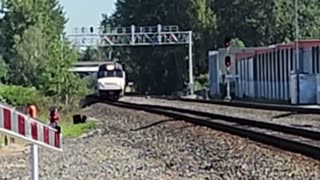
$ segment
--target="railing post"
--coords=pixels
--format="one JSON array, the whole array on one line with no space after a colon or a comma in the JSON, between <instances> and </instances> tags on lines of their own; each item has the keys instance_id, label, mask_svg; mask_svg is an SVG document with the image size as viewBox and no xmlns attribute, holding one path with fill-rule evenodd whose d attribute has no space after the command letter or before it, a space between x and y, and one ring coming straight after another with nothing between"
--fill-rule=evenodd
<instances>
[{"instance_id":1,"label":"railing post","mask_svg":"<svg viewBox=\"0 0 320 180\"><path fill-rule=\"evenodd\" d=\"M31 144L30 148L31 152L31 179L34 180L38 180L39 178L38 161L38 145L34 144ZM27 108L29 109L28 114L29 112L30 117L35 118L33 119L37 118L37 116L36 107L33 105L31 105Z\"/></svg>"}]
</instances>

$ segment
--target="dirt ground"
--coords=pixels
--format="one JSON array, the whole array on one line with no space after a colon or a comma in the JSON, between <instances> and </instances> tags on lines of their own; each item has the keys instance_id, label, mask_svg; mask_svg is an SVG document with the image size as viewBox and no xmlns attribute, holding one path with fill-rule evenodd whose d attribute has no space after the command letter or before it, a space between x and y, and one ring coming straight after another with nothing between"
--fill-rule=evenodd
<instances>
[{"instance_id":1,"label":"dirt ground","mask_svg":"<svg viewBox=\"0 0 320 180\"><path fill-rule=\"evenodd\" d=\"M18 139L14 139L14 142L16 143L8 142L10 143L6 146L4 146L4 142L5 136L0 134L0 157L3 156L5 156L18 155L27 151L29 151L29 147L27 143L23 142L22 141ZM9 136L8 139L10 139Z\"/></svg>"}]
</instances>

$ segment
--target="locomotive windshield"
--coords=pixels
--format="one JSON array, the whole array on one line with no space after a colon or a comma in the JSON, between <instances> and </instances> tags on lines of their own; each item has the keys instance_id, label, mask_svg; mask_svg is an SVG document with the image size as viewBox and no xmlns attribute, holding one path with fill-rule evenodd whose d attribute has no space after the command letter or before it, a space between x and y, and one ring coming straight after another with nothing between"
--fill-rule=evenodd
<instances>
[{"instance_id":1,"label":"locomotive windshield","mask_svg":"<svg viewBox=\"0 0 320 180\"><path fill-rule=\"evenodd\" d=\"M105 65L101 65L99 68L97 76L98 78L109 77L117 77L122 78L123 76L123 72L121 68L116 66L113 64L103 64Z\"/></svg>"},{"instance_id":2,"label":"locomotive windshield","mask_svg":"<svg viewBox=\"0 0 320 180\"><path fill-rule=\"evenodd\" d=\"M119 78L123 77L123 72L120 70L111 70L113 71L106 70L102 70L98 72L98 78L109 77L119 77Z\"/></svg>"}]
</instances>

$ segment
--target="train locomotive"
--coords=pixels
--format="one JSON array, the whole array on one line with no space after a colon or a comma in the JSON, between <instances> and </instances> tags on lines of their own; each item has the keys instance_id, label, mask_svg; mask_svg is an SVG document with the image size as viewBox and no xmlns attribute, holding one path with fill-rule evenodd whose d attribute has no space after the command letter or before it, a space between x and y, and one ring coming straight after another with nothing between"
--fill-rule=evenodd
<instances>
[{"instance_id":1,"label":"train locomotive","mask_svg":"<svg viewBox=\"0 0 320 180\"><path fill-rule=\"evenodd\" d=\"M119 63L112 61L100 64L96 75L96 86L95 91L96 89L96 95L100 98L104 99L117 101L118 99L124 95L125 86L126 82L126 74L122 65Z\"/></svg>"}]
</instances>

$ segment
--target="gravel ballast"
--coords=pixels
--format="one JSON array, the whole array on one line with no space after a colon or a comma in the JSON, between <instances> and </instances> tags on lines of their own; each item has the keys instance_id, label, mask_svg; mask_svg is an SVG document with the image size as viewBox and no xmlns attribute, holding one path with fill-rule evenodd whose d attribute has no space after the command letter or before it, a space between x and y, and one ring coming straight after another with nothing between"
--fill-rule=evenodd
<instances>
[{"instance_id":1,"label":"gravel ballast","mask_svg":"<svg viewBox=\"0 0 320 180\"><path fill-rule=\"evenodd\" d=\"M300 128L312 129L313 130L320 131L320 116L316 114L297 114L289 112L274 111L266 110L252 109L243 107L236 107L221 105L191 102L187 102L172 100L167 100L150 98L138 97L125 97L120 100L121 101L135 103L140 104L161 105L188 109L201 111L230 116L236 117L247 118L254 120L280 124L284 125L288 125Z\"/></svg>"},{"instance_id":2,"label":"gravel ballast","mask_svg":"<svg viewBox=\"0 0 320 180\"><path fill-rule=\"evenodd\" d=\"M99 120L100 124L95 132L81 138L64 140L64 153L58 153L42 148L40 150L40 179L52 180L57 179L85 179L151 179L269 179L308 179L315 180L320 178L320 162L316 160L256 143L252 141L225 133L164 117L139 111L123 109L103 104L94 104L90 109L84 110L84 114ZM29 160L28 151L18 155L0 156L0 179L24 179L28 177Z\"/></svg>"}]
</instances>

